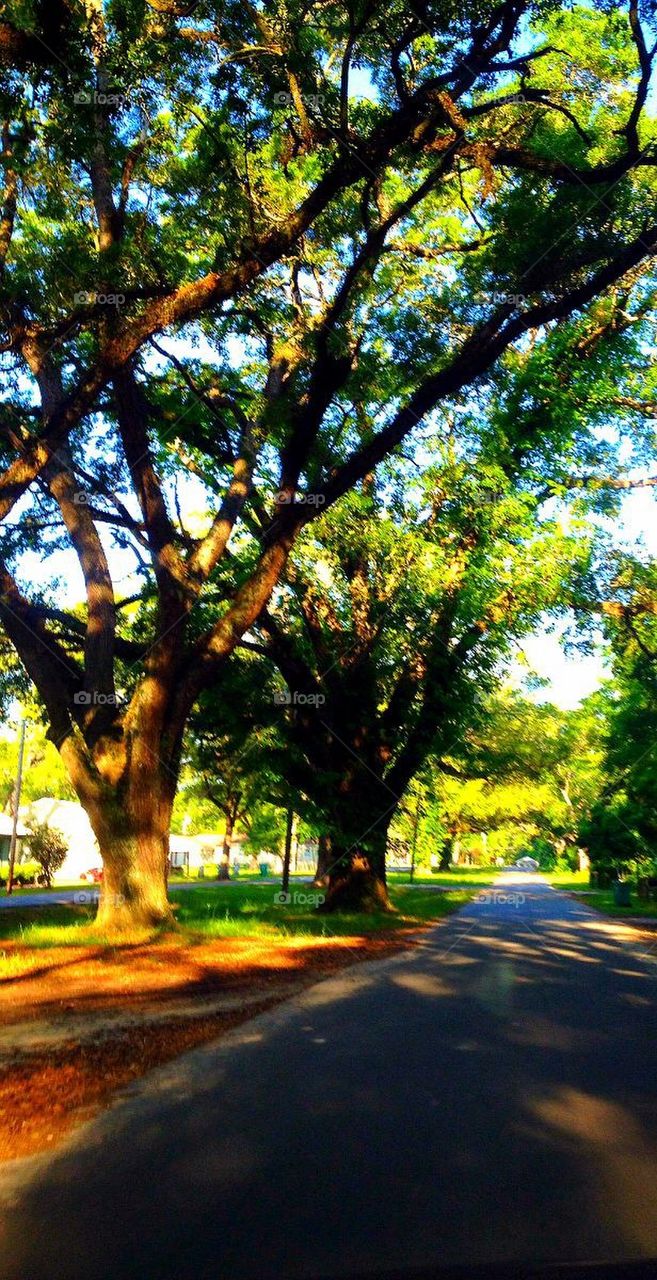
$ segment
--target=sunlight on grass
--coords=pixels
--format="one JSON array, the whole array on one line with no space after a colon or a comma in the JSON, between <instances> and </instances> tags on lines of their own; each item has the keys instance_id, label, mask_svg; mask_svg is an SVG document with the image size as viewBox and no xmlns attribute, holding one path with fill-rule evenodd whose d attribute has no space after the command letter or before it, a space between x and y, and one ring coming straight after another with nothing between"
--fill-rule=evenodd
<instances>
[{"instance_id":1,"label":"sunlight on grass","mask_svg":"<svg viewBox=\"0 0 657 1280\"><path fill-rule=\"evenodd\" d=\"M622 919L634 917L649 919L657 917L657 902L639 899L635 883L630 881L630 904L626 906L618 905L615 900L613 888L603 889L590 889L589 872L558 872L556 873L546 873L545 878L555 887L572 891L583 904L607 915Z\"/></svg>"},{"instance_id":2,"label":"sunlight on grass","mask_svg":"<svg viewBox=\"0 0 657 1280\"><path fill-rule=\"evenodd\" d=\"M632 885L631 892L631 900L629 906L620 906L614 901L613 889L603 890L596 890L581 896L582 903L595 909L605 914L619 918L638 917L649 919L657 917L657 901L646 901L638 898L636 890Z\"/></svg>"},{"instance_id":3,"label":"sunlight on grass","mask_svg":"<svg viewBox=\"0 0 657 1280\"><path fill-rule=\"evenodd\" d=\"M452 870L433 873L424 870L416 873L411 885L408 872L389 872L388 877L389 886L400 884L411 886L418 885L432 886L438 888L458 889L462 886L472 886L479 889L494 882L500 873L501 868L468 866L461 867L455 866Z\"/></svg>"},{"instance_id":4,"label":"sunlight on grass","mask_svg":"<svg viewBox=\"0 0 657 1280\"><path fill-rule=\"evenodd\" d=\"M556 887L573 888L582 887L588 887L589 883L589 871L554 871L542 873L547 881Z\"/></svg>"},{"instance_id":5,"label":"sunlight on grass","mask_svg":"<svg viewBox=\"0 0 657 1280\"><path fill-rule=\"evenodd\" d=\"M0 952L0 979L5 980L20 976L24 972L28 971L31 966L26 960L24 953L8 952L4 950Z\"/></svg>"},{"instance_id":6,"label":"sunlight on grass","mask_svg":"<svg viewBox=\"0 0 657 1280\"><path fill-rule=\"evenodd\" d=\"M97 947L111 947L116 945L116 939L112 939L103 931L94 929L95 908L74 905L13 909L0 912L0 939L36 948L49 948L62 946ZM146 942L150 935L143 931L122 935L121 945L136 945Z\"/></svg>"},{"instance_id":7,"label":"sunlight on grass","mask_svg":"<svg viewBox=\"0 0 657 1280\"><path fill-rule=\"evenodd\" d=\"M177 897L172 892L172 899L179 904L176 913L177 923L184 929L216 937L225 936L347 936L418 927L453 912L472 898L472 891L465 889L447 895L427 893L425 889L392 884L390 892L394 912L369 915L359 913L322 915L306 905L280 904L275 901L278 889L275 885L248 886L243 889L219 886L190 891Z\"/></svg>"},{"instance_id":8,"label":"sunlight on grass","mask_svg":"<svg viewBox=\"0 0 657 1280\"><path fill-rule=\"evenodd\" d=\"M171 891L178 932L191 941L195 939L246 937L279 940L288 938L343 937L409 930L430 924L466 904L474 895L474 888L457 888L449 894L428 892L420 886L392 883L390 889L393 912L374 914L333 914L325 916L316 911L313 903L293 901L285 904L276 901L279 885L252 882L242 885L206 884L181 892ZM110 948L117 942L93 927L93 909L85 906L68 905L40 908L11 909L0 913L0 938L31 948L44 948L76 946ZM142 934L121 938L121 946L147 942L147 936ZM483 887L485 880L477 879L475 888ZM309 890L306 884L302 892L308 897ZM4 976L11 976L9 968Z\"/></svg>"}]
</instances>

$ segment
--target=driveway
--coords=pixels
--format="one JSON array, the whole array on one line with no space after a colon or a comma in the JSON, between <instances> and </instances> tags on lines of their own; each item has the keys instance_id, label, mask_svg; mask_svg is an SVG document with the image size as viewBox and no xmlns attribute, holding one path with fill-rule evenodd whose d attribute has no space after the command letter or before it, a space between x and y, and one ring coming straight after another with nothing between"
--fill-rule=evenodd
<instances>
[{"instance_id":1,"label":"driveway","mask_svg":"<svg viewBox=\"0 0 657 1280\"><path fill-rule=\"evenodd\" d=\"M128 1098L78 1132L70 1146L52 1159L4 1170L0 1186L9 1206L0 1251L0 1272L5 1280L91 1280L119 1276L124 1280L232 1280L341 1275L395 1267L514 1260L634 1259L657 1256L657 1074L654 1057L657 998L653 960L617 937L618 929L535 877L510 875L426 936L418 949L322 983L277 1010L242 1027L219 1045L197 1050L143 1081Z\"/></svg>"}]
</instances>

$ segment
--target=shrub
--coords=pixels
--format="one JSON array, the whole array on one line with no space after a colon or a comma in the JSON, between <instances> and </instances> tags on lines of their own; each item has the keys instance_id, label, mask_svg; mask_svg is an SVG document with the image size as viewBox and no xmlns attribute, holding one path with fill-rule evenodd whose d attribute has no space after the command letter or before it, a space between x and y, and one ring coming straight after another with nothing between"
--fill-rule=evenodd
<instances>
[{"instance_id":1,"label":"shrub","mask_svg":"<svg viewBox=\"0 0 657 1280\"><path fill-rule=\"evenodd\" d=\"M20 862L16 861L14 869L14 884L21 886L36 884L41 874L41 866L34 860ZM8 862L4 862L0 864L0 888L5 888L8 881Z\"/></svg>"},{"instance_id":2,"label":"shrub","mask_svg":"<svg viewBox=\"0 0 657 1280\"><path fill-rule=\"evenodd\" d=\"M46 885L50 887L53 874L62 867L67 855L68 849L65 839L58 830L44 823L35 825L27 841L33 858L40 870Z\"/></svg>"}]
</instances>

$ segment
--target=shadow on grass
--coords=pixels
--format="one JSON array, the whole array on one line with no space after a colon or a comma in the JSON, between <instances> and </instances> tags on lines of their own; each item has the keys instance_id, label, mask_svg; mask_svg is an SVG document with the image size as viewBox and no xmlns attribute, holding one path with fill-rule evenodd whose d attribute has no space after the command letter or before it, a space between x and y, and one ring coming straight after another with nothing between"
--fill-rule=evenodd
<instances>
[{"instance_id":1,"label":"shadow on grass","mask_svg":"<svg viewBox=\"0 0 657 1280\"><path fill-rule=\"evenodd\" d=\"M0 1010L2 1021L10 1023L56 1010L56 1015L159 1006L173 1006L173 1002L200 997L235 997L238 1003L246 996L283 998L308 982L318 981L360 961L382 958L413 943L411 938L401 930L394 934L356 938L314 938L258 942L250 938L226 939L223 946L216 946L214 938L181 939L180 934L167 935L140 946L134 944L111 951L90 948L64 957L51 951L50 963L44 963L0 983Z\"/></svg>"},{"instance_id":2,"label":"shadow on grass","mask_svg":"<svg viewBox=\"0 0 657 1280\"><path fill-rule=\"evenodd\" d=\"M467 890L444 895L409 886L391 886L392 912L369 915L358 913L321 914L316 911L316 896L309 892L293 894L290 903L277 902L278 886L251 885L237 886L222 885L202 886L177 895L174 889L170 895L176 916L177 930L159 931L150 936L141 935L117 939L95 930L93 908L71 904L0 912L0 948L3 941L7 949L0 956L0 984L4 986L27 982L84 962L83 951L95 962L120 962L128 953L133 958L157 957L158 948L193 950L222 940L263 941L275 948L277 943L329 940L348 944L348 938L389 940L398 937L402 943L412 932L428 926L466 904L474 894ZM69 961L59 957L51 963L23 968L20 959L34 953L71 947L78 953ZM204 974L195 974L194 983L203 983ZM354 944L353 953L356 959L361 942Z\"/></svg>"},{"instance_id":3,"label":"shadow on grass","mask_svg":"<svg viewBox=\"0 0 657 1280\"><path fill-rule=\"evenodd\" d=\"M215 886L191 890L178 898L172 893L172 900L176 905L176 917L179 927L212 937L244 936L282 938L291 937L332 937L367 936L425 926L460 908L472 899L473 891L467 889L446 895L430 894L420 887L392 885L389 892L394 911L368 914L355 912L323 914L316 910L317 895L311 889L292 891L290 904L277 902L278 886L242 887Z\"/></svg>"}]
</instances>

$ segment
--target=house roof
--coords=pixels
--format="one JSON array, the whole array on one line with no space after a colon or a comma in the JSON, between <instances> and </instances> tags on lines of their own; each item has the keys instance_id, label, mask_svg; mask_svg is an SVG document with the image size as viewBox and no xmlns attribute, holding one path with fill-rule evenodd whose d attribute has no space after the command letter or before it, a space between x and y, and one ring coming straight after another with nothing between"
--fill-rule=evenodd
<instances>
[{"instance_id":1,"label":"house roof","mask_svg":"<svg viewBox=\"0 0 657 1280\"><path fill-rule=\"evenodd\" d=\"M195 838L204 844L211 845L217 845L223 843L224 837L224 832L200 833ZM234 833L231 837L231 843L240 843L246 840L246 835L242 833Z\"/></svg>"},{"instance_id":2,"label":"house roof","mask_svg":"<svg viewBox=\"0 0 657 1280\"><path fill-rule=\"evenodd\" d=\"M0 836L11 836L13 827L13 820L11 815L0 813ZM20 821L17 824L17 836L22 838L30 834Z\"/></svg>"},{"instance_id":3,"label":"house roof","mask_svg":"<svg viewBox=\"0 0 657 1280\"><path fill-rule=\"evenodd\" d=\"M169 838L169 848L171 853L184 853L193 850L196 844L196 837L192 836L185 836L172 833Z\"/></svg>"}]
</instances>

